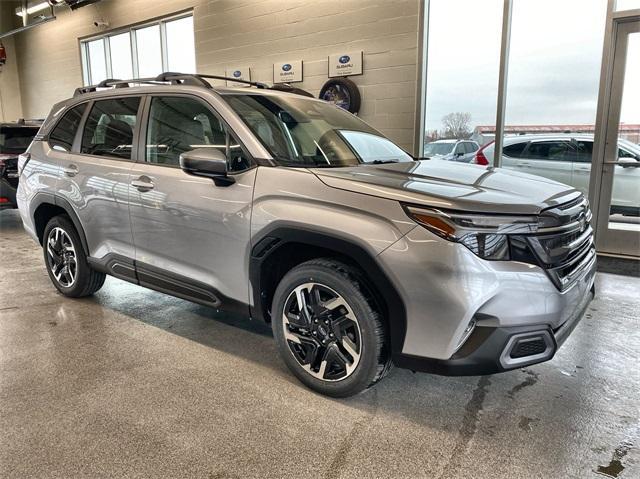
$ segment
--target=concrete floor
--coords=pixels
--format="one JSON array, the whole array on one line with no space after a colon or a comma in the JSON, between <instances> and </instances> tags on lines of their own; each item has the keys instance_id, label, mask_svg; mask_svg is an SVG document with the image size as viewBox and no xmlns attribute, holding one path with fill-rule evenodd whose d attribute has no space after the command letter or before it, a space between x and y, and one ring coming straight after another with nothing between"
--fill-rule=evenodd
<instances>
[{"instance_id":1,"label":"concrete floor","mask_svg":"<svg viewBox=\"0 0 640 479\"><path fill-rule=\"evenodd\" d=\"M640 279L600 273L597 281L598 295L583 321L552 362L491 377L445 378L395 369L375 388L349 400L332 400L312 393L297 382L276 355L269 328L243 318L226 316L190 303L109 278L101 291L92 298L69 300L56 293L45 272L40 249L24 233L16 211L0 212L0 477L180 477L225 478L270 477L580 478L599 477L596 471L623 478L640 478L640 295Z\"/></svg>"}]
</instances>

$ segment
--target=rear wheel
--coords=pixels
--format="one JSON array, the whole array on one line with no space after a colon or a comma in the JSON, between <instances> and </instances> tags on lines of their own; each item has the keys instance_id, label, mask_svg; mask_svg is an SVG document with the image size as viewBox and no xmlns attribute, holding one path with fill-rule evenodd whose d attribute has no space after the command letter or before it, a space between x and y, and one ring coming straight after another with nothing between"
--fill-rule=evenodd
<instances>
[{"instance_id":1,"label":"rear wheel","mask_svg":"<svg viewBox=\"0 0 640 479\"><path fill-rule=\"evenodd\" d=\"M272 325L280 353L290 370L307 386L323 394L335 397L344 397L354 395L373 385L385 375L390 364L385 343L385 331L382 317L361 276L357 270L334 260L318 259L301 264L285 275L275 293L273 306Z\"/></svg>"},{"instance_id":2,"label":"rear wheel","mask_svg":"<svg viewBox=\"0 0 640 479\"><path fill-rule=\"evenodd\" d=\"M90 267L87 261L87 253L85 252L76 229L68 218L64 216L58 216L51 219L45 228L43 242L43 249L45 262L49 276L55 287L64 295L70 297L81 297L91 295L100 289L104 283L106 277L104 273L97 272Z\"/></svg>"}]
</instances>

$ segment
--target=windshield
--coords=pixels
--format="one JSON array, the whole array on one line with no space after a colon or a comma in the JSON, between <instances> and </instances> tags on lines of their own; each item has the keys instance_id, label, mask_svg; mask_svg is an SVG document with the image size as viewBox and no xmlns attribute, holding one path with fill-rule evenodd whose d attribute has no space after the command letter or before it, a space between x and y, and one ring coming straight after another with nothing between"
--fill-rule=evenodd
<instances>
[{"instance_id":1,"label":"windshield","mask_svg":"<svg viewBox=\"0 0 640 479\"><path fill-rule=\"evenodd\" d=\"M13 153L19 154L27 150L33 138L38 133L38 128L20 127L2 127L0 130L0 153L8 154Z\"/></svg>"},{"instance_id":2,"label":"windshield","mask_svg":"<svg viewBox=\"0 0 640 479\"><path fill-rule=\"evenodd\" d=\"M284 166L313 167L328 167L353 166L368 163L405 162L414 160L406 152L355 116L333 105L300 97L288 96L254 95L233 94L226 95L225 99L269 151L277 162Z\"/></svg>"},{"instance_id":3,"label":"windshield","mask_svg":"<svg viewBox=\"0 0 640 479\"><path fill-rule=\"evenodd\" d=\"M446 155L450 153L455 145L455 143L429 143L425 145L424 150L425 156L432 155Z\"/></svg>"}]
</instances>

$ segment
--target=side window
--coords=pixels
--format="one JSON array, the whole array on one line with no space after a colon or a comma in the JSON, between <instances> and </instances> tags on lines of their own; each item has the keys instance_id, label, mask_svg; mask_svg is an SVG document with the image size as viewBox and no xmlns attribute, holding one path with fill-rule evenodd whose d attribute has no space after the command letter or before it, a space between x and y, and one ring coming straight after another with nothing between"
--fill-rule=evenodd
<instances>
[{"instance_id":1,"label":"side window","mask_svg":"<svg viewBox=\"0 0 640 479\"><path fill-rule=\"evenodd\" d=\"M577 162L586 163L591 163L592 159L593 145L593 141L588 141L578 140L576 143L577 156L576 159Z\"/></svg>"},{"instance_id":2,"label":"side window","mask_svg":"<svg viewBox=\"0 0 640 479\"><path fill-rule=\"evenodd\" d=\"M465 145L465 152L468 153L474 153L478 148L477 144L476 144L472 142L466 142Z\"/></svg>"},{"instance_id":3,"label":"side window","mask_svg":"<svg viewBox=\"0 0 640 479\"><path fill-rule=\"evenodd\" d=\"M198 148L216 148L223 152L227 158L229 171L241 171L250 167L250 161L240 145L233 135L229 134L221 120L203 103L195 99L180 97L154 97L151 103L146 143L146 162L174 166L179 166L179 157L182 153Z\"/></svg>"},{"instance_id":4,"label":"side window","mask_svg":"<svg viewBox=\"0 0 640 479\"><path fill-rule=\"evenodd\" d=\"M544 141L542 142L534 142L530 144L525 156L526 158L555 161L565 161L570 162L575 160L575 148L570 142L564 141Z\"/></svg>"},{"instance_id":5,"label":"side window","mask_svg":"<svg viewBox=\"0 0 640 479\"><path fill-rule=\"evenodd\" d=\"M140 101L140 97L125 97L125 98L102 100L95 102L86 121L82 138L81 153L126 159L131 159L133 144L133 131L137 120L138 108Z\"/></svg>"},{"instance_id":6,"label":"side window","mask_svg":"<svg viewBox=\"0 0 640 479\"><path fill-rule=\"evenodd\" d=\"M463 144L462 142L457 144L455 150L454 149L454 154L463 154L465 153L464 142Z\"/></svg>"},{"instance_id":7,"label":"side window","mask_svg":"<svg viewBox=\"0 0 640 479\"><path fill-rule=\"evenodd\" d=\"M519 143L515 143L510 145L506 145L503 149L503 154L512 158L520 158L524 150L527 145L527 142L521 142Z\"/></svg>"},{"instance_id":8,"label":"side window","mask_svg":"<svg viewBox=\"0 0 640 479\"><path fill-rule=\"evenodd\" d=\"M85 102L84 104L78 105L67 112L64 115L49 135L49 144L53 147L67 151L71 151L76 132L87 105Z\"/></svg>"}]
</instances>

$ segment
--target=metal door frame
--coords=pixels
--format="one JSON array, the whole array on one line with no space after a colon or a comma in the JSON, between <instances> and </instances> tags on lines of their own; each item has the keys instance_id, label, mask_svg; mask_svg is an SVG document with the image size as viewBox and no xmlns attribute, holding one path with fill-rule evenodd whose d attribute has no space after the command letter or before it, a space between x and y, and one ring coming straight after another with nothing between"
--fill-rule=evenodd
<instances>
[{"instance_id":1,"label":"metal door frame","mask_svg":"<svg viewBox=\"0 0 640 479\"><path fill-rule=\"evenodd\" d=\"M622 98L622 91L626 62L626 50L628 35L634 31L632 23L640 21L640 9L615 12L615 0L609 0L605 32L598 100L594 144L589 189L589 199L592 206L593 218L592 223L596 232L596 245L599 253L626 256L615 251L615 243L624 242L630 235L639 234L634 232L618 231L619 240L614 242L612 250L611 235L608 230L609 213L614 173L607 168L616 166L605 162L605 158L613 158L617 149L618 130ZM608 140L615 137L615 141Z\"/></svg>"}]
</instances>

